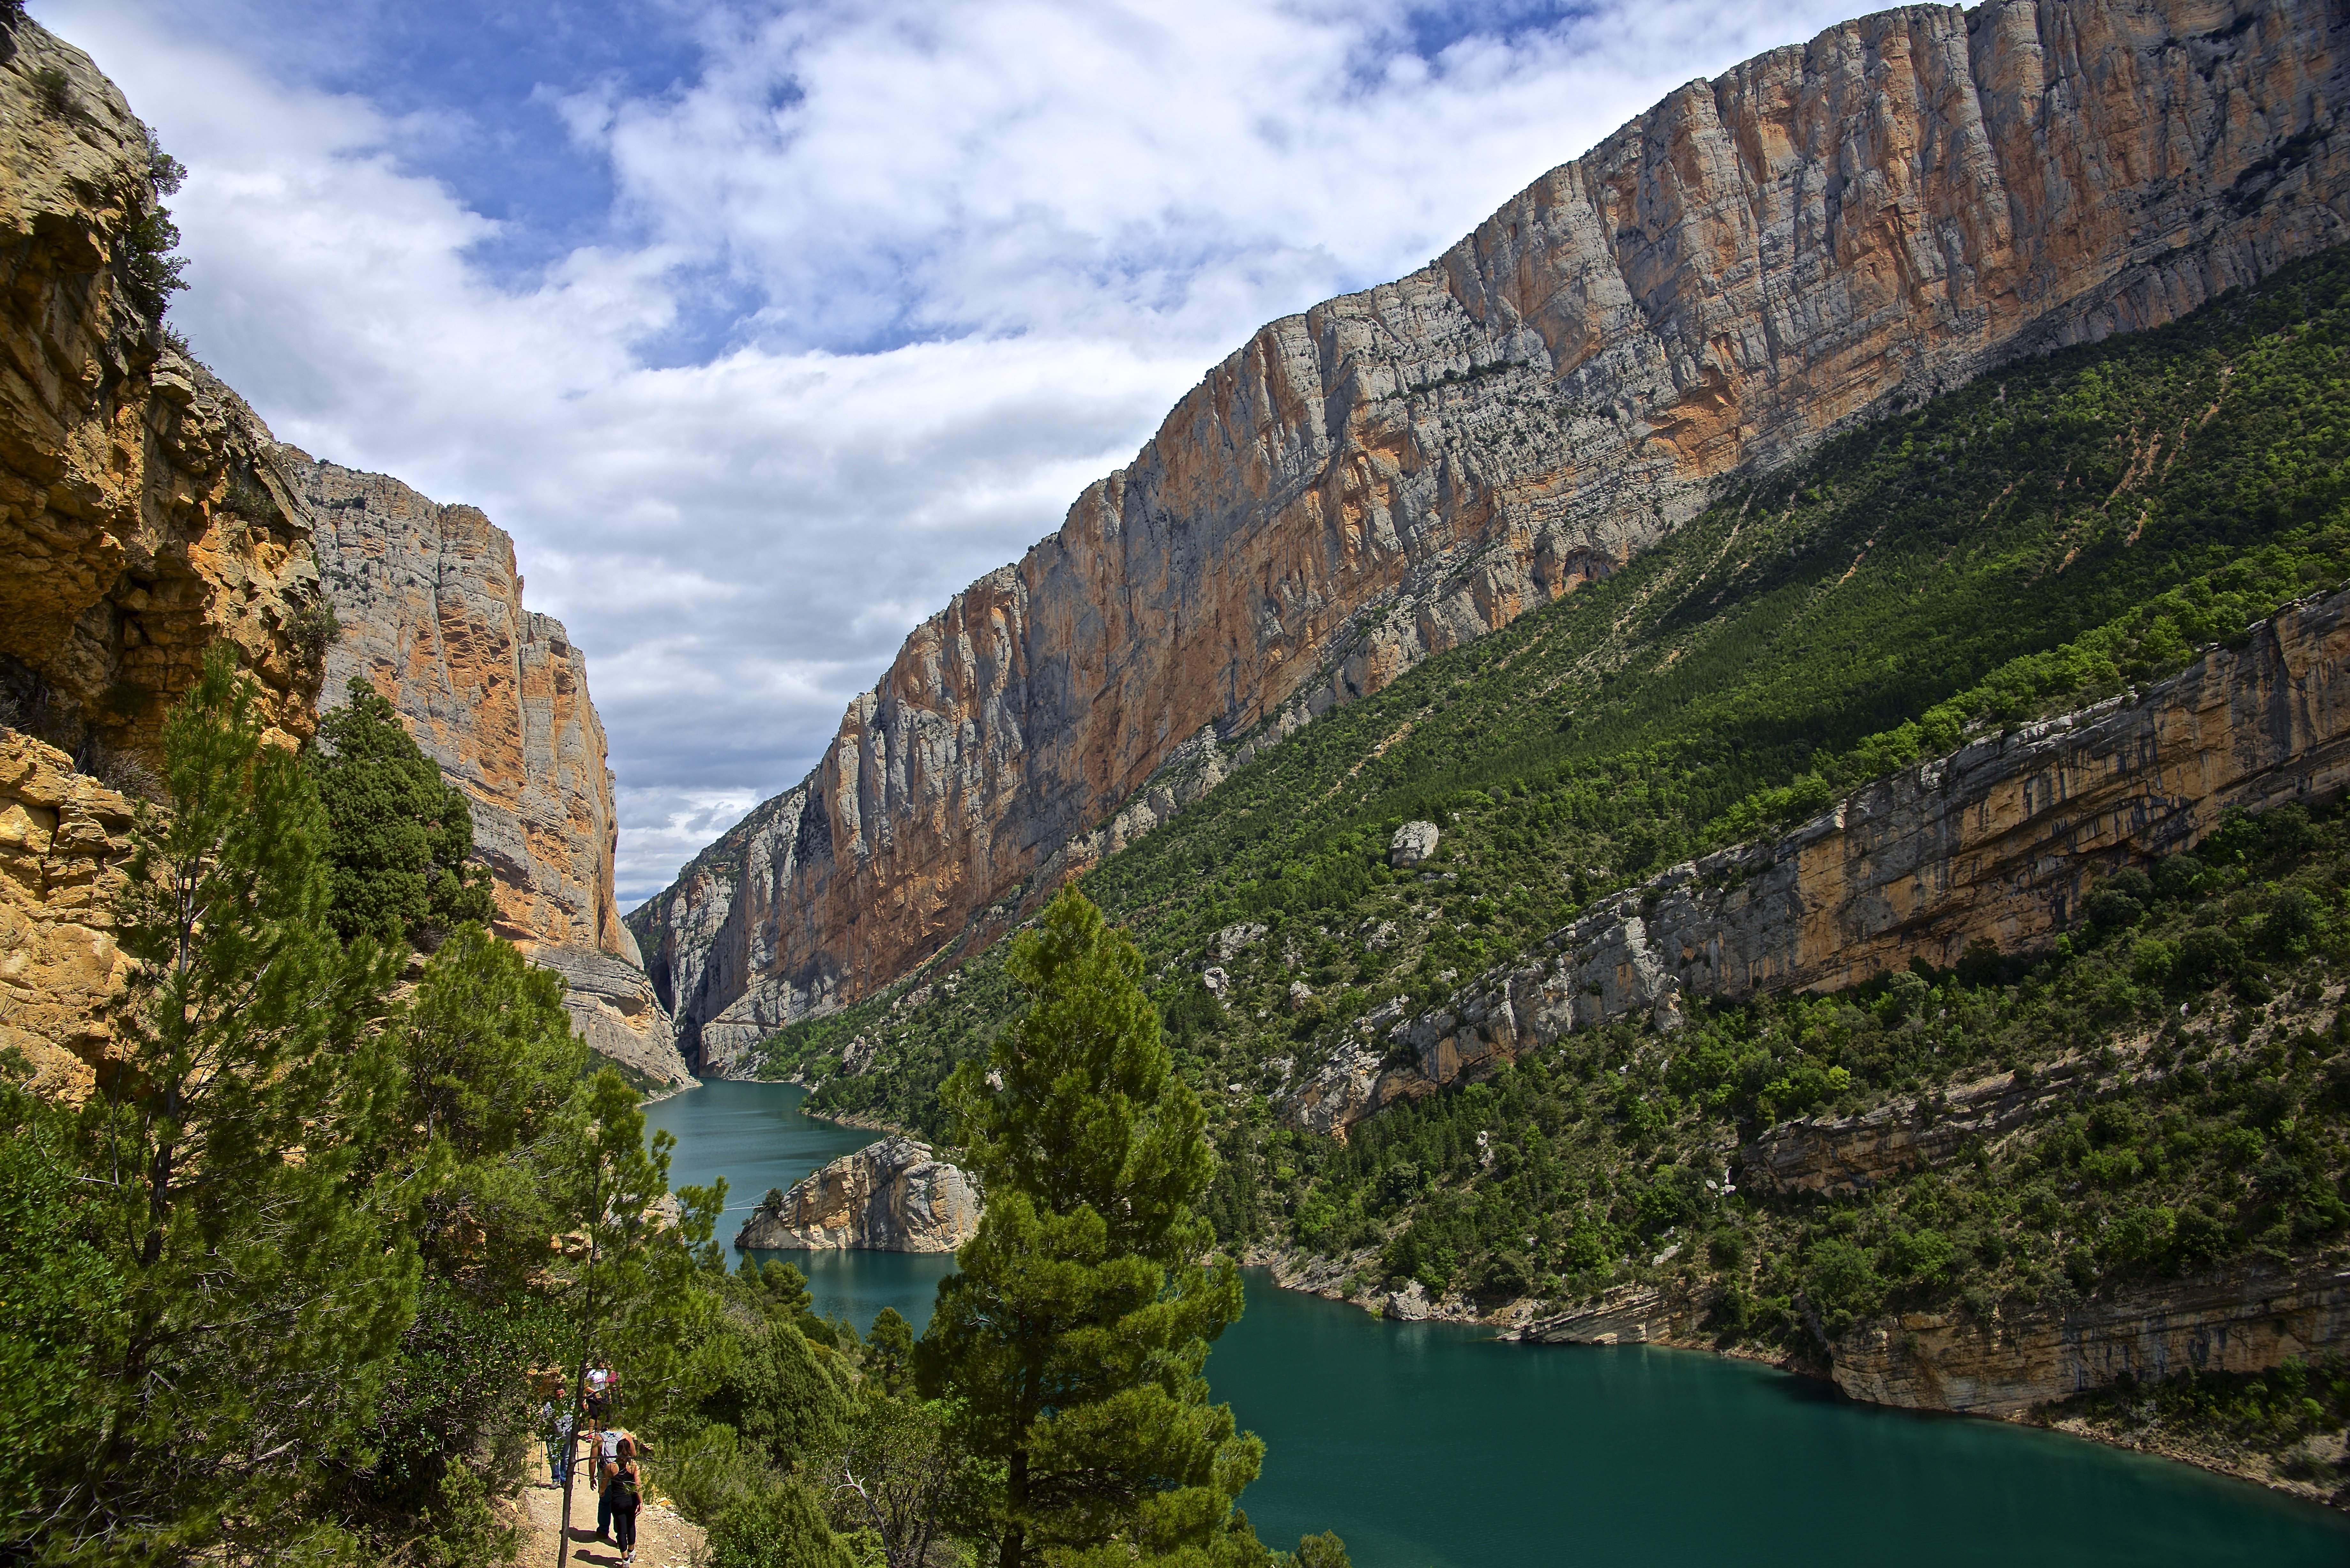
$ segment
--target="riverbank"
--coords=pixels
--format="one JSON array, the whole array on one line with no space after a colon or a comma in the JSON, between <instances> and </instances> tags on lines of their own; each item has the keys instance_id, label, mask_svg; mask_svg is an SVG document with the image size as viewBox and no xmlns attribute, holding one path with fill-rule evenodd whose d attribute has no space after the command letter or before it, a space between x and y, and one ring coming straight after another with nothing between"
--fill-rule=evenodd
<instances>
[{"instance_id":1,"label":"riverbank","mask_svg":"<svg viewBox=\"0 0 2350 1568\"><path fill-rule=\"evenodd\" d=\"M2115 1326L2199 1342L2168 1363L2159 1354L2124 1364L2199 1367L2228 1352L2230 1331L2275 1314L2278 1336L2291 1343L2284 1318L2317 1314L2336 1323L2350 1307L2350 1273L2322 1259L2300 1277L2178 1282L2154 1300L2112 1303L2086 1331L2054 1309L2024 1313L1971 1335L1988 1346L1994 1336L2013 1363L1996 1382L1970 1366L1955 1376L1937 1372L1924 1342L1938 1338L1945 1354L1962 1335L1948 1321L1913 1314L1861 1327L1815 1354L1709 1327L1703 1293L1685 1281L1627 1284L1578 1303L1555 1303L1523 1297L1486 1304L1451 1293L1430 1298L1417 1282L1398 1293L1363 1284L1380 1276L1378 1248L1327 1258L1297 1249L1259 1244L1245 1250L1243 1262L1263 1268L1277 1286L1354 1307L1373 1316L1490 1329L1497 1338L1533 1344L1653 1346L1752 1362L1833 1386L1856 1403L1932 1413L1961 1415L2056 1431L2189 1465L2350 1512L2350 1432L2324 1430L2267 1449L2154 1419L2131 1420L2106 1395L2062 1397L2031 1354L2037 1340L2064 1341L2077 1360L2112 1345ZM2030 1387L2036 1375L2051 1397L1989 1401L1994 1407L1969 1408L1954 1387ZM1940 1399L1870 1397L1877 1389L1931 1391ZM1887 1379L1879 1363L1905 1358L1909 1375ZM2281 1363L2278 1354L2255 1371Z\"/></svg>"}]
</instances>

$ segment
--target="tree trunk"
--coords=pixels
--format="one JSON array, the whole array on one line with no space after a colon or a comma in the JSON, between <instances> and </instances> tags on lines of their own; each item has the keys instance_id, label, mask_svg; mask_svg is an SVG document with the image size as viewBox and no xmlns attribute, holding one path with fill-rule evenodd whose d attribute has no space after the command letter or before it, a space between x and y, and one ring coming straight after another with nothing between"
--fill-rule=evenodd
<instances>
[{"instance_id":1,"label":"tree trunk","mask_svg":"<svg viewBox=\"0 0 2350 1568\"><path fill-rule=\"evenodd\" d=\"M1028 1498L1028 1456L1024 1449L1015 1449L1010 1453L1007 1495L1012 1518L1003 1533L998 1568L1024 1568L1024 1512Z\"/></svg>"}]
</instances>

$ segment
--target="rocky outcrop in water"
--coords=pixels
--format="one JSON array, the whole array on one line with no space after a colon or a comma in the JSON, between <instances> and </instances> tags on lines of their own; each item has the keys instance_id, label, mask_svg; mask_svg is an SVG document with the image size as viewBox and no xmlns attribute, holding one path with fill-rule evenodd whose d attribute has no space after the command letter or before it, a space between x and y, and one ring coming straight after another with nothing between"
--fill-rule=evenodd
<instances>
[{"instance_id":1,"label":"rocky outcrop in water","mask_svg":"<svg viewBox=\"0 0 2350 1568\"><path fill-rule=\"evenodd\" d=\"M648 980L613 895L617 825L604 732L588 691L585 657L556 618L526 610L512 539L474 507L435 504L398 481L316 460L289 447L280 450L314 516L317 564L344 629L328 654L324 703L338 706L355 675L393 701L421 746L469 797L476 846L494 873L497 932L566 980L567 1003L582 1035L598 1051L663 1084L690 1082L669 1018Z\"/></svg>"},{"instance_id":2,"label":"rocky outcrop in water","mask_svg":"<svg viewBox=\"0 0 2350 1568\"><path fill-rule=\"evenodd\" d=\"M257 684L261 711L282 740L311 733L321 623L307 512L277 468L269 431L234 392L185 356L130 298L124 280L130 230L156 202L146 133L119 92L81 52L22 19L0 24L0 721L57 744L78 767L122 778L155 759L164 713L195 679L207 648L227 640Z\"/></svg>"},{"instance_id":3,"label":"rocky outcrop in water","mask_svg":"<svg viewBox=\"0 0 2350 1568\"><path fill-rule=\"evenodd\" d=\"M1670 1031L1688 995L1739 1000L1766 990L1836 991L1920 959L1948 968L1978 940L2009 952L2045 941L2067 928L2091 879L2121 865L2192 846L2230 811L2337 796L2350 782L2350 591L2289 607L2251 632L2241 649L2214 649L2190 669L2129 701L2119 699L1976 742L1864 789L1785 838L1723 850L1615 897L1549 939L1534 961L1484 975L1440 1007L1342 1046L1282 1107L1293 1126L1336 1135L1379 1106L1484 1073L1571 1030L1642 1012Z\"/></svg>"},{"instance_id":4,"label":"rocky outcrop in water","mask_svg":"<svg viewBox=\"0 0 2350 1568\"><path fill-rule=\"evenodd\" d=\"M690 1054L723 1063L788 1021L872 992L950 941L989 938L1045 891L1313 716L1616 567L1695 512L1713 477L1798 454L1838 425L1933 394L2010 357L2158 324L2350 233L2350 148L2335 133L2350 18L2317 0L2240 5L2210 0L2009 0L1971 9L1911 7L1856 20L1675 93L1581 158L1545 175L1426 269L1269 325L1206 377L1130 463L1079 496L1061 530L918 628L800 787L761 806L630 919Z\"/></svg>"},{"instance_id":5,"label":"rocky outcrop in water","mask_svg":"<svg viewBox=\"0 0 2350 1568\"><path fill-rule=\"evenodd\" d=\"M733 1244L743 1250L852 1249L917 1252L953 1252L975 1232L982 1210L979 1196L962 1170L934 1158L929 1146L896 1136L834 1161L761 1205L739 1231Z\"/></svg>"}]
</instances>

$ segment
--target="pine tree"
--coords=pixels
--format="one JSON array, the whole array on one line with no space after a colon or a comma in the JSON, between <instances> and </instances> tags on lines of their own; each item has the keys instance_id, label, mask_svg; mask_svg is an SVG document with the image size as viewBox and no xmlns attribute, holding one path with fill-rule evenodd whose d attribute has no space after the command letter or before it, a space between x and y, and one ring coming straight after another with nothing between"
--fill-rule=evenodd
<instances>
[{"instance_id":1,"label":"pine tree","mask_svg":"<svg viewBox=\"0 0 2350 1568\"><path fill-rule=\"evenodd\" d=\"M611 1366L621 1377L632 1419L648 1422L673 1399L684 1397L696 1372L685 1351L707 1337L718 1302L699 1274L717 1272L722 1257L711 1238L726 1193L723 1178L712 1189L682 1188L673 1208L666 1202L672 1135L661 1130L648 1144L639 1096L608 1065L581 1083L567 1109L557 1157L550 1168L550 1188L568 1224L551 1281L565 1323L564 1355L573 1366L568 1402L576 1429L583 1426L586 1368L592 1363ZM566 1480L562 1520L568 1530L576 1467Z\"/></svg>"},{"instance_id":2,"label":"pine tree","mask_svg":"<svg viewBox=\"0 0 2350 1568\"><path fill-rule=\"evenodd\" d=\"M1195 1209L1213 1173L1200 1101L1173 1072L1155 1011L1139 987L1139 953L1075 889L1064 891L1012 949L1006 968L1030 998L1027 1012L992 1048L989 1074L968 1063L950 1080L945 1096L987 1202L982 1223L946 1281L916 1356L923 1393L952 1400L957 1438L976 1456L1003 1467L993 1513L1001 1568L1094 1561L1262 1562L1267 1556L1232 1504L1261 1464L1261 1441L1236 1431L1229 1407L1211 1404L1202 1370L1209 1343L1241 1314L1238 1268L1210 1254L1211 1231Z\"/></svg>"},{"instance_id":3,"label":"pine tree","mask_svg":"<svg viewBox=\"0 0 2350 1568\"><path fill-rule=\"evenodd\" d=\"M436 950L390 1033L396 1059L395 1113L383 1120L384 1145L370 1154L386 1179L415 1194L416 1235L424 1263L417 1313L403 1335L377 1410L369 1459L340 1463L327 1504L348 1524L388 1542L420 1527L438 1537L453 1526L478 1535L477 1509L452 1505L483 1490L468 1462L510 1447L537 1418L525 1372L563 1354L562 1319L544 1284L549 1237L571 1225L552 1198L550 1175L567 1157L570 1110L589 1055L572 1030L558 976L531 965L515 948L468 922Z\"/></svg>"},{"instance_id":4,"label":"pine tree","mask_svg":"<svg viewBox=\"0 0 2350 1568\"><path fill-rule=\"evenodd\" d=\"M139 816L116 929L135 971L115 1014L116 1048L79 1127L78 1229L111 1267L110 1296L76 1351L95 1372L85 1449L49 1474L43 1551L62 1558L80 1545L123 1563L215 1554L229 1562L337 1538L333 1527L308 1522L302 1505L327 1461L356 1442L413 1302L418 1261L403 1212L375 1185L358 1151L376 1142L390 1100L389 1062L377 1031L391 964L372 941L339 944L326 925L325 817L308 774L293 755L266 743L231 649L219 648L164 728L163 800Z\"/></svg>"},{"instance_id":5,"label":"pine tree","mask_svg":"<svg viewBox=\"0 0 2350 1568\"><path fill-rule=\"evenodd\" d=\"M392 704L358 677L352 678L345 705L326 714L319 724L320 749L310 762L334 831L328 851L333 869L332 924L346 940L365 933L388 945L430 947L467 919L489 924L495 910L485 869L473 863L473 826L468 802L410 736Z\"/></svg>"}]
</instances>

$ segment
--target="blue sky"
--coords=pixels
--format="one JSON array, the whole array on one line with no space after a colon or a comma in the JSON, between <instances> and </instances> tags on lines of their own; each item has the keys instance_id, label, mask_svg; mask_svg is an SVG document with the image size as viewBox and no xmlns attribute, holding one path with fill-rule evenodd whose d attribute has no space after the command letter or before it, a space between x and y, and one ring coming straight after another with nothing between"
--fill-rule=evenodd
<instances>
[{"instance_id":1,"label":"blue sky","mask_svg":"<svg viewBox=\"0 0 2350 1568\"><path fill-rule=\"evenodd\" d=\"M562 617L588 658L619 787L623 904L643 898L759 798L795 783L916 621L1055 528L1084 484L1128 459L1176 399L1261 322L1419 265L1544 170L1572 157L1680 82L1809 36L1850 11L1818 0L1412 3L1408 0L29 0L33 16L91 53L192 172L175 205L192 266L173 319L286 441L483 508L516 536L532 607Z\"/></svg>"}]
</instances>

